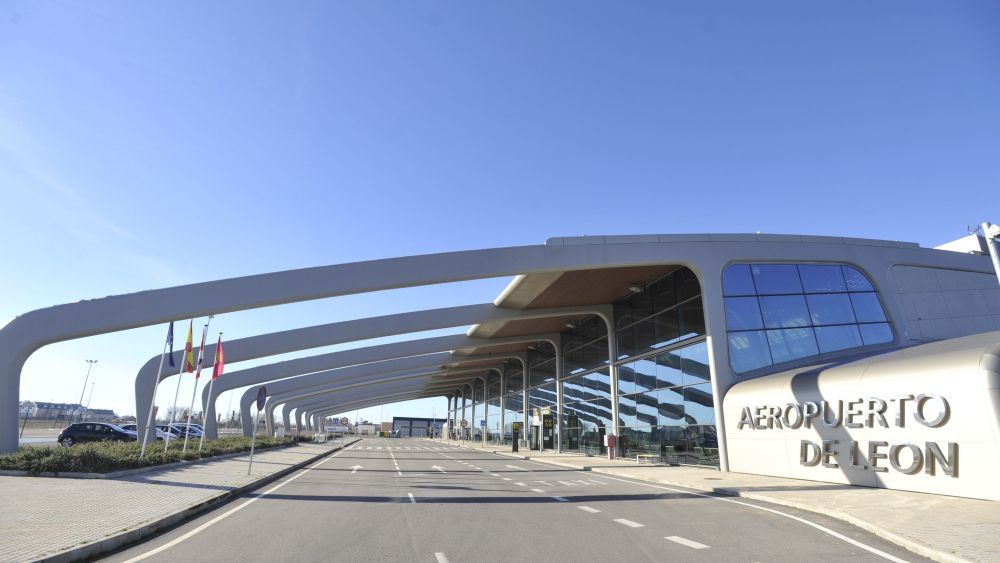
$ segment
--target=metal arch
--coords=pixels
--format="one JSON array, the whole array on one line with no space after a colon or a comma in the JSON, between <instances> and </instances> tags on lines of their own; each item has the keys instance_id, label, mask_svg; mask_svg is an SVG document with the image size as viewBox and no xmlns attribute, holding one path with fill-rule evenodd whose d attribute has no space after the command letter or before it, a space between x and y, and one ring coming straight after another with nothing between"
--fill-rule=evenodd
<instances>
[{"instance_id":1,"label":"metal arch","mask_svg":"<svg viewBox=\"0 0 1000 563\"><path fill-rule=\"evenodd\" d=\"M299 377L285 379L268 388L269 396L266 416L266 420L273 420L273 412L280 401L275 400L275 395L282 394L282 398L286 397L303 396L292 394L296 391L300 391L304 394L325 390L330 385L344 378L345 372L343 368L339 370L330 370ZM466 356L449 356L450 361L443 363L441 368L470 368L475 364L492 362L497 360L518 359L523 365L526 361L525 354L520 352L513 353L491 353ZM499 345L506 343L543 342L558 342L558 335L550 334L541 334L522 337L511 337L501 342L499 339L483 347ZM251 388L244 392L239 408L248 410L249 405L256 396L256 388ZM388 367L398 371L398 364L390 364L386 362L381 362L372 367ZM250 423L244 418L245 425ZM431 361L423 365L431 365Z\"/></svg>"},{"instance_id":2,"label":"metal arch","mask_svg":"<svg viewBox=\"0 0 1000 563\"><path fill-rule=\"evenodd\" d=\"M379 349L372 354L367 354L368 359L377 357L380 361L314 372L310 370L309 374L296 377L287 377L296 374L289 370L272 371L272 375L283 374L285 378L268 388L273 394L327 384L330 378L339 379L348 375L373 375L376 370L388 371L427 366L436 363L449 366L460 365L467 362L489 360L499 357L507 358L518 357L516 353L503 355L489 354L462 356L447 354L430 354L405 358L395 358L398 348L396 344L371 347ZM558 342L558 334L538 334L515 337L499 338L476 343L477 347L484 348L514 343L545 342ZM416 346L422 346L421 350L427 352L439 349L442 345L453 344L461 338L469 337L444 337L449 340L427 339L425 344L419 344L426 341L413 341L398 344L408 344L416 342ZM256 387L246 389L238 405L242 412L247 412L249 405L256 395ZM311 366L326 365L334 368L338 362L325 360L321 362L308 362ZM324 355L336 358L338 353ZM250 424L249 420L244 416L244 424ZM414 346L406 346L411 352ZM239 380L245 383L245 378Z\"/></svg>"},{"instance_id":3,"label":"metal arch","mask_svg":"<svg viewBox=\"0 0 1000 563\"><path fill-rule=\"evenodd\" d=\"M358 393L315 399L298 405L306 415L319 409L325 408L332 404L341 404L347 401L366 401L372 404L384 404L385 398L397 398L392 402L408 399L402 395L428 393L437 396L445 392L451 387L452 383L440 383L432 386L400 386L385 390L377 395Z\"/></svg>"},{"instance_id":4,"label":"metal arch","mask_svg":"<svg viewBox=\"0 0 1000 563\"><path fill-rule=\"evenodd\" d=\"M344 383L314 388L310 391L283 393L281 397L272 396L268 401L269 405L264 408L269 431L273 431L273 422L268 419L273 416L274 408L280 403L286 403L286 409L290 409L304 401L328 397L330 395L352 389L363 388L370 388L389 383L404 381L417 381L423 379L430 379L434 377L449 377L471 373L480 373L489 367L478 367L473 369L461 370L445 370L441 369L423 370L417 370L385 376L373 381Z\"/></svg>"},{"instance_id":5,"label":"metal arch","mask_svg":"<svg viewBox=\"0 0 1000 563\"><path fill-rule=\"evenodd\" d=\"M232 340L226 343L226 358L229 365L241 361L342 343L491 321L514 320L593 314L592 307L582 306L523 310L499 308L489 303L411 312L343 321ZM160 358L158 354L149 359L137 373L135 383L135 396L140 434L144 428ZM216 382L210 397L207 386L202 392L202 404L207 420L208 437L215 437L215 400L222 393L233 388L231 377ZM269 380L263 370L264 366L258 366L262 369L242 370L226 374L232 376L238 373L244 384L261 383ZM454 346L475 346L480 339L461 340L456 337L439 337L438 342L454 341L455 345L445 345L437 351L448 349L461 349ZM339 353L345 365L371 361L357 355L364 353L346 350ZM398 356L425 354L420 349L408 349L404 343L399 343ZM207 361L214 361L214 344L206 345L205 354ZM176 365L183 365L183 350L173 353ZM160 382L177 375L168 373Z\"/></svg>"}]
</instances>

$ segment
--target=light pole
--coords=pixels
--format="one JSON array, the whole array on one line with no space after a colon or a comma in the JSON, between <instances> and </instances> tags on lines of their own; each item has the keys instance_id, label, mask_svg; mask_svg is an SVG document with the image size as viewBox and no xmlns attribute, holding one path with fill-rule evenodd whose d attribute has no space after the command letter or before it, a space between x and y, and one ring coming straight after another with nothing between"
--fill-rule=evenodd
<instances>
[{"instance_id":1,"label":"light pole","mask_svg":"<svg viewBox=\"0 0 1000 563\"><path fill-rule=\"evenodd\" d=\"M85 409L85 416L84 421L89 418L89 410L91 402L93 392L96 382L91 382L91 389L87 401Z\"/></svg>"},{"instance_id":2,"label":"light pole","mask_svg":"<svg viewBox=\"0 0 1000 563\"><path fill-rule=\"evenodd\" d=\"M94 364L98 362L98 360L93 360L87 359L88 367L85 378L79 401L80 408L83 409L83 396L86 391L86 387L89 380L89 376L92 368ZM82 419L82 409L81 411L81 421ZM73 421L76 417L74 416Z\"/></svg>"}]
</instances>

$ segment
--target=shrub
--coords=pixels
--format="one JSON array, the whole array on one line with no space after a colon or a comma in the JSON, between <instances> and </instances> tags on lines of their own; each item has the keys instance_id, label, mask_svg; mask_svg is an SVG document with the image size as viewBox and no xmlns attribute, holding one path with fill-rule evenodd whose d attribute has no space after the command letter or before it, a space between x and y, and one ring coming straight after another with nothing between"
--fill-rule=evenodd
<instances>
[{"instance_id":1,"label":"shrub","mask_svg":"<svg viewBox=\"0 0 1000 563\"><path fill-rule=\"evenodd\" d=\"M70 447L21 447L14 453L0 455L0 470L11 470L26 471L30 474L76 472L105 473L122 470L160 465L185 460L193 460L249 451L251 439L243 437L227 437L214 440L207 440L199 453L197 444L189 442L187 452L182 453L183 440L171 441L169 448L165 453L162 441L148 445L145 458L139 459L140 446L137 442L127 443L102 442L81 444ZM296 444L296 440L290 437L282 438L258 437L255 448L259 450Z\"/></svg>"}]
</instances>

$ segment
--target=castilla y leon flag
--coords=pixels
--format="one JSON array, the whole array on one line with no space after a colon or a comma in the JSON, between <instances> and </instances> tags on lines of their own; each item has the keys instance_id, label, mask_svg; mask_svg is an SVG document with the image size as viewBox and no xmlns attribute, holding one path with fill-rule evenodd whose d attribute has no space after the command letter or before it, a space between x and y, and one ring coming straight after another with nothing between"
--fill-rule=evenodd
<instances>
[{"instance_id":1,"label":"castilla y leon flag","mask_svg":"<svg viewBox=\"0 0 1000 563\"><path fill-rule=\"evenodd\" d=\"M184 371L191 374L194 370L193 343L193 319L190 324L185 347L184 366Z\"/></svg>"},{"instance_id":2,"label":"castilla y leon flag","mask_svg":"<svg viewBox=\"0 0 1000 563\"><path fill-rule=\"evenodd\" d=\"M221 333L220 333L217 344L215 355L213 371L213 380L222 375L224 368L224 352L221 340Z\"/></svg>"}]
</instances>

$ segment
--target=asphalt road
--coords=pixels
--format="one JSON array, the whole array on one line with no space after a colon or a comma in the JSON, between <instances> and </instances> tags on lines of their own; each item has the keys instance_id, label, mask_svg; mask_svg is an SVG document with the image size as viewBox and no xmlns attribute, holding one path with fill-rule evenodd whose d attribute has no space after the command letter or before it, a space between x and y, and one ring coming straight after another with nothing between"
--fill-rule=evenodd
<instances>
[{"instance_id":1,"label":"asphalt road","mask_svg":"<svg viewBox=\"0 0 1000 563\"><path fill-rule=\"evenodd\" d=\"M108 557L103 561L351 561L426 561L430 562L511 561L922 561L926 560L864 531L834 519L759 502L706 495L697 492L573 470L414 439L365 439L304 469L149 540Z\"/></svg>"}]
</instances>

